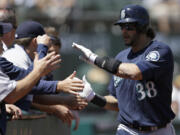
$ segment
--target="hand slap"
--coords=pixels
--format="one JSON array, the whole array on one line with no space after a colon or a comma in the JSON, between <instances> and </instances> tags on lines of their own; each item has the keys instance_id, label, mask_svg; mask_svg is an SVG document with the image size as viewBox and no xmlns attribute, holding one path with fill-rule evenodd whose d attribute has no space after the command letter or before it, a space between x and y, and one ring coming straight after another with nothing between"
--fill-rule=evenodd
<instances>
[{"instance_id":1,"label":"hand slap","mask_svg":"<svg viewBox=\"0 0 180 135\"><path fill-rule=\"evenodd\" d=\"M72 47L77 49L81 51L82 52L84 56L81 57L84 57L84 60L85 58L88 63L94 63L97 56L95 53L94 53L89 49L85 47L74 42L73 43Z\"/></svg>"},{"instance_id":2,"label":"hand slap","mask_svg":"<svg viewBox=\"0 0 180 135\"><path fill-rule=\"evenodd\" d=\"M95 93L92 88L90 84L86 79L85 74L82 79L85 87L84 88L82 92L79 92L79 95L84 98L89 102L94 98L95 94Z\"/></svg>"}]
</instances>

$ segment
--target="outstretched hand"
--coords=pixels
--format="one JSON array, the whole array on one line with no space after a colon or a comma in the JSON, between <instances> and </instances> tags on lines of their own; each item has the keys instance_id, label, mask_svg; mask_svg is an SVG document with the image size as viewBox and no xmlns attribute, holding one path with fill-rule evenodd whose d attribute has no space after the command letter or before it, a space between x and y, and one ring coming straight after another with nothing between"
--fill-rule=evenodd
<instances>
[{"instance_id":1,"label":"outstretched hand","mask_svg":"<svg viewBox=\"0 0 180 135\"><path fill-rule=\"evenodd\" d=\"M38 57L40 56L36 53L38 52L33 53L35 54L34 62L34 66L33 70L37 70L38 72L39 74L40 72L41 77L46 75L51 72L55 69L59 67L59 63L61 62L60 56L59 54L57 55L56 56L54 52L47 54L44 58L40 59Z\"/></svg>"},{"instance_id":2,"label":"outstretched hand","mask_svg":"<svg viewBox=\"0 0 180 135\"><path fill-rule=\"evenodd\" d=\"M94 63L97 56L96 54L91 51L91 50L87 48L82 45L76 44L78 43L73 42L72 47L77 49L81 51L81 52L84 54L80 56L80 59L85 61L89 63L93 63L92 64Z\"/></svg>"},{"instance_id":3,"label":"outstretched hand","mask_svg":"<svg viewBox=\"0 0 180 135\"><path fill-rule=\"evenodd\" d=\"M76 94L77 94L76 91L82 91L84 87L83 81L75 77L76 73L76 71L75 71L70 75L65 79L66 80L60 81L59 82L57 87L58 91L62 91L67 93Z\"/></svg>"}]
</instances>

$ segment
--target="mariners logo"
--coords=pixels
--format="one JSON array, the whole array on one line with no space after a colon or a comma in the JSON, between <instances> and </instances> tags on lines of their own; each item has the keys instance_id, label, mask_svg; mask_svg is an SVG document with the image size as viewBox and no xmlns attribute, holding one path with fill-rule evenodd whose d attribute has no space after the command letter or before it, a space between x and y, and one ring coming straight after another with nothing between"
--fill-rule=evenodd
<instances>
[{"instance_id":1,"label":"mariners logo","mask_svg":"<svg viewBox=\"0 0 180 135\"><path fill-rule=\"evenodd\" d=\"M121 13L121 19L124 19L125 17L125 10L122 10Z\"/></svg>"},{"instance_id":2,"label":"mariners logo","mask_svg":"<svg viewBox=\"0 0 180 135\"><path fill-rule=\"evenodd\" d=\"M119 83L123 78L116 76L114 76L114 87L117 87Z\"/></svg>"},{"instance_id":3,"label":"mariners logo","mask_svg":"<svg viewBox=\"0 0 180 135\"><path fill-rule=\"evenodd\" d=\"M149 61L158 61L160 57L160 55L158 51L153 51L149 52L150 53L146 56L146 60Z\"/></svg>"}]
</instances>

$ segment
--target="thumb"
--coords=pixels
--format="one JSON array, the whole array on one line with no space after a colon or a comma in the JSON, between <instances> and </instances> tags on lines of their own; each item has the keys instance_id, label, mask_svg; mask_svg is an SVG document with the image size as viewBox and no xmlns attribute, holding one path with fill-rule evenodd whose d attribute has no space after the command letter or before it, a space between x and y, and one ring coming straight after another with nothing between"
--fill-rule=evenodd
<instances>
[{"instance_id":1,"label":"thumb","mask_svg":"<svg viewBox=\"0 0 180 135\"><path fill-rule=\"evenodd\" d=\"M78 43L73 42L73 43L72 47L82 51L82 46L77 44Z\"/></svg>"},{"instance_id":2,"label":"thumb","mask_svg":"<svg viewBox=\"0 0 180 135\"><path fill-rule=\"evenodd\" d=\"M75 71L68 77L71 79L73 79L76 75L76 71Z\"/></svg>"},{"instance_id":3,"label":"thumb","mask_svg":"<svg viewBox=\"0 0 180 135\"><path fill-rule=\"evenodd\" d=\"M87 76L83 75L82 79L85 84L87 81L86 77Z\"/></svg>"}]
</instances>

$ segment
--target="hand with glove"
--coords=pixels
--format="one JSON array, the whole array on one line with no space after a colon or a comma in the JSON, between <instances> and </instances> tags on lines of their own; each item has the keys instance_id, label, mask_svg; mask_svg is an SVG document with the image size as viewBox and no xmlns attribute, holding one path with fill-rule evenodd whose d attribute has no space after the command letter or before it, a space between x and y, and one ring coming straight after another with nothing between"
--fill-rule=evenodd
<instances>
[{"instance_id":1,"label":"hand with glove","mask_svg":"<svg viewBox=\"0 0 180 135\"><path fill-rule=\"evenodd\" d=\"M95 60L97 56L97 54L93 53L90 49L86 48L85 47L74 42L73 43L72 47L77 49L83 52L83 56L80 56L80 60L81 59L89 63L94 64Z\"/></svg>"},{"instance_id":2,"label":"hand with glove","mask_svg":"<svg viewBox=\"0 0 180 135\"><path fill-rule=\"evenodd\" d=\"M84 84L84 88L82 92L79 92L79 95L84 98L89 102L94 98L95 94L95 93L92 88L91 85L86 79L85 74L82 79Z\"/></svg>"},{"instance_id":3,"label":"hand with glove","mask_svg":"<svg viewBox=\"0 0 180 135\"><path fill-rule=\"evenodd\" d=\"M87 101L92 103L100 107L104 107L106 104L106 99L102 96L99 95L94 92L91 86L91 85L86 79L85 74L82 79L84 84L84 88L82 92L79 92L79 95L87 100Z\"/></svg>"}]
</instances>

